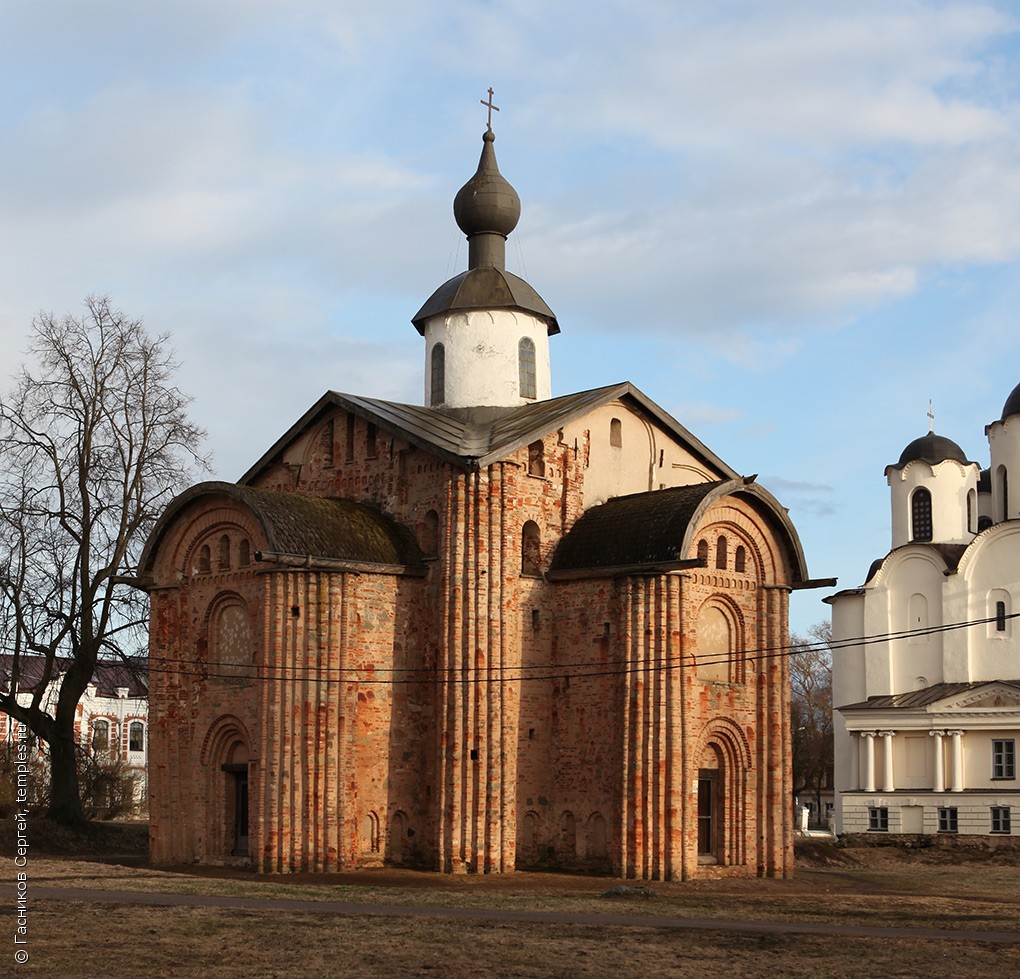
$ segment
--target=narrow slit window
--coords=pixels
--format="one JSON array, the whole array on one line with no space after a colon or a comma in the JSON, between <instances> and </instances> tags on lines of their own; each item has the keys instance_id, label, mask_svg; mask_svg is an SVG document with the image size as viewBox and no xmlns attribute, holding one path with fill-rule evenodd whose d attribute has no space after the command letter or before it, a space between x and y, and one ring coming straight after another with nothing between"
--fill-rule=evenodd
<instances>
[{"instance_id":1,"label":"narrow slit window","mask_svg":"<svg viewBox=\"0 0 1020 979\"><path fill-rule=\"evenodd\" d=\"M536 354L534 342L526 336L519 341L519 378L520 394L521 398L537 399L536 360Z\"/></svg>"},{"instance_id":2,"label":"narrow slit window","mask_svg":"<svg viewBox=\"0 0 1020 979\"><path fill-rule=\"evenodd\" d=\"M432 406L443 404L445 400L445 349L442 343L436 343L432 350L431 359L431 371L430 402Z\"/></svg>"},{"instance_id":3,"label":"narrow slit window","mask_svg":"<svg viewBox=\"0 0 1020 979\"><path fill-rule=\"evenodd\" d=\"M622 424L620 419L616 418L612 418L610 422L610 446L618 448L622 447Z\"/></svg>"}]
</instances>

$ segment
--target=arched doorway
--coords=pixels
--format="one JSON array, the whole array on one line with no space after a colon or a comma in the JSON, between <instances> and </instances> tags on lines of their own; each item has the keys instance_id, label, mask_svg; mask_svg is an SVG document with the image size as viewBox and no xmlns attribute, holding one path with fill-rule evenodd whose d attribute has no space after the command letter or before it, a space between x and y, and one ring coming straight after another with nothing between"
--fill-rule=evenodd
<instances>
[{"instance_id":1,"label":"arched doorway","mask_svg":"<svg viewBox=\"0 0 1020 979\"><path fill-rule=\"evenodd\" d=\"M744 865L747 861L747 827L755 814L748 812L749 783L753 781L750 751L741 729L730 719L716 718L702 734L700 748L695 756L697 767L691 802L693 818L688 824L690 835L689 839L699 864Z\"/></svg>"},{"instance_id":2,"label":"arched doorway","mask_svg":"<svg viewBox=\"0 0 1020 979\"><path fill-rule=\"evenodd\" d=\"M252 766L249 750L250 739L246 728L235 715L222 715L210 727L202 747L202 762L205 767L206 838L204 859L215 862L238 857L245 858L249 856L250 820L249 774Z\"/></svg>"}]
</instances>

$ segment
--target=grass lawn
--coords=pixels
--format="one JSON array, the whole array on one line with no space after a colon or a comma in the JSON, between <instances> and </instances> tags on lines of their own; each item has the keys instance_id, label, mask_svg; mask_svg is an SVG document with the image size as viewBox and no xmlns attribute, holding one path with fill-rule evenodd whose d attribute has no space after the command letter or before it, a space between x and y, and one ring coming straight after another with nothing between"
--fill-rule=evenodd
<instances>
[{"instance_id":1,"label":"grass lawn","mask_svg":"<svg viewBox=\"0 0 1020 979\"><path fill-rule=\"evenodd\" d=\"M686 883L651 882L653 897L603 897L619 881L561 874L450 877L385 869L326 876L262 877L249 872L150 868L140 853L143 829L96 827L88 840L42 838L29 863L28 964L14 964L14 864L9 862L8 954L0 975L268 977L273 976L435 977L703 976L722 971L734 976L971 976L1020 974L1020 945L938 936L947 930L1020 931L1020 853L935 848L922 851L891 847L846 850L809 840L799 848L797 873L790 881L723 878ZM568 912L593 918L577 924L445 918L412 918L253 909L166 907L33 898L31 889L43 886L404 905ZM934 928L937 937L911 938L744 934L608 924L597 917L618 914ZM9 853L4 827L0 824L0 845Z\"/></svg>"}]
</instances>

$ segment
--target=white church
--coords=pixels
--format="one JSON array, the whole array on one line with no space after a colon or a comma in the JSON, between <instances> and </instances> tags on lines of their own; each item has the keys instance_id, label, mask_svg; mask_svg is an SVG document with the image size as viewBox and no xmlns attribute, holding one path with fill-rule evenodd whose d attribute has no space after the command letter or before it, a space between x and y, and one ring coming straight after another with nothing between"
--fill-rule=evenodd
<instances>
[{"instance_id":1,"label":"white church","mask_svg":"<svg viewBox=\"0 0 1020 979\"><path fill-rule=\"evenodd\" d=\"M1008 396L1000 418L986 426L991 466L984 470L953 441L932 432L911 442L885 472L891 492L892 550L872 565L865 584L825 599L832 606L836 813L837 833L968 834L995 837L1020 835L1020 801L1016 749L1020 731L1020 636L1014 614L1020 602L1020 384Z\"/></svg>"}]
</instances>

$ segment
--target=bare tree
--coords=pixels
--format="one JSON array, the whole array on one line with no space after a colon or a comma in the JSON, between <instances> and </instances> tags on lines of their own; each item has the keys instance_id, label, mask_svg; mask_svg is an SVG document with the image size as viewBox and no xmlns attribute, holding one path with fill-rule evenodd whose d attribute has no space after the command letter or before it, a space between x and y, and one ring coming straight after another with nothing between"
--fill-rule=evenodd
<instances>
[{"instance_id":1,"label":"bare tree","mask_svg":"<svg viewBox=\"0 0 1020 979\"><path fill-rule=\"evenodd\" d=\"M198 452L206 434L186 417L190 400L172 382L177 367L166 335L149 337L141 323L112 308L107 297L89 297L82 316L41 314L34 320L28 363L22 365L9 396L0 400L0 623L7 666L0 706L48 744L51 768L49 817L68 825L84 822L75 738L75 711L101 657L126 657L143 649L148 605L143 594L128 585L146 537L170 498L187 483L192 467L206 465ZM32 672L31 702L21 704L16 693Z\"/></svg>"},{"instance_id":2,"label":"bare tree","mask_svg":"<svg viewBox=\"0 0 1020 979\"><path fill-rule=\"evenodd\" d=\"M791 709L793 785L795 794L814 794L818 819L822 818L822 791L831 784L834 762L832 682L831 625L824 621L811 627L806 638L791 636L790 674L791 680Z\"/></svg>"}]
</instances>

